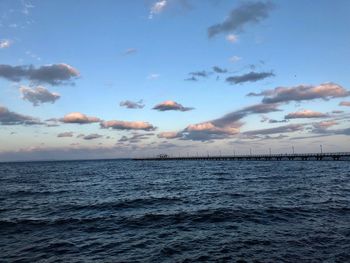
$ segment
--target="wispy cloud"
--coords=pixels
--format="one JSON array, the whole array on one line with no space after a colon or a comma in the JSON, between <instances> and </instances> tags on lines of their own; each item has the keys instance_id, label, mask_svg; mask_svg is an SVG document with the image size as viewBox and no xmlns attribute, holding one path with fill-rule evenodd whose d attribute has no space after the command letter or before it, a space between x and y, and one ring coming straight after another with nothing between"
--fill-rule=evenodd
<instances>
[{"instance_id":1,"label":"wispy cloud","mask_svg":"<svg viewBox=\"0 0 350 263\"><path fill-rule=\"evenodd\" d=\"M239 6L232 10L226 19L221 23L215 24L208 28L208 36L211 37L221 33L234 32L241 31L249 24L256 24L267 18L270 12L274 6L271 2L242 2Z\"/></svg>"},{"instance_id":2,"label":"wispy cloud","mask_svg":"<svg viewBox=\"0 0 350 263\"><path fill-rule=\"evenodd\" d=\"M153 15L159 14L166 8L168 1L166 0L159 0L161 1L156 1L151 7L149 15L149 19L151 19L155 16Z\"/></svg>"},{"instance_id":3,"label":"wispy cloud","mask_svg":"<svg viewBox=\"0 0 350 263\"><path fill-rule=\"evenodd\" d=\"M147 79L152 80L158 79L160 76L161 75L157 73L154 73L150 74L147 78Z\"/></svg>"},{"instance_id":4,"label":"wispy cloud","mask_svg":"<svg viewBox=\"0 0 350 263\"><path fill-rule=\"evenodd\" d=\"M290 119L307 118L320 118L329 117L329 115L324 113L314 111L310 110L301 110L303 111L293 112L295 113L290 113L285 116L285 119Z\"/></svg>"},{"instance_id":5,"label":"wispy cloud","mask_svg":"<svg viewBox=\"0 0 350 263\"><path fill-rule=\"evenodd\" d=\"M195 109L191 107L185 107L182 105L174 101L168 100L169 101L165 101L153 107L154 110L163 111L189 111Z\"/></svg>"},{"instance_id":6,"label":"wispy cloud","mask_svg":"<svg viewBox=\"0 0 350 263\"><path fill-rule=\"evenodd\" d=\"M35 106L39 106L41 104L50 102L51 103L55 103L60 97L61 96L57 93L51 92L47 89L45 87L39 86L35 88L25 87L27 86L21 86L19 89L23 99L28 101L32 103L34 107Z\"/></svg>"},{"instance_id":7,"label":"wispy cloud","mask_svg":"<svg viewBox=\"0 0 350 263\"><path fill-rule=\"evenodd\" d=\"M231 63L235 63L241 60L242 58L238 56L233 56L229 58L229 60Z\"/></svg>"},{"instance_id":8,"label":"wispy cloud","mask_svg":"<svg viewBox=\"0 0 350 263\"><path fill-rule=\"evenodd\" d=\"M134 48L130 48L126 49L123 53L123 55L129 55L137 53L138 50Z\"/></svg>"},{"instance_id":9,"label":"wispy cloud","mask_svg":"<svg viewBox=\"0 0 350 263\"><path fill-rule=\"evenodd\" d=\"M255 135L269 135L274 134L289 133L293 132L300 131L304 130L304 125L302 124L288 124L290 125L281 126L272 128L247 131L242 134L246 135L250 135L248 136Z\"/></svg>"},{"instance_id":10,"label":"wispy cloud","mask_svg":"<svg viewBox=\"0 0 350 263\"><path fill-rule=\"evenodd\" d=\"M241 75L237 76L233 76L226 78L226 81L230 83L231 84L241 84L247 82L254 82L265 79L266 78L275 76L275 74L271 72L253 72L253 71L246 74Z\"/></svg>"}]
</instances>

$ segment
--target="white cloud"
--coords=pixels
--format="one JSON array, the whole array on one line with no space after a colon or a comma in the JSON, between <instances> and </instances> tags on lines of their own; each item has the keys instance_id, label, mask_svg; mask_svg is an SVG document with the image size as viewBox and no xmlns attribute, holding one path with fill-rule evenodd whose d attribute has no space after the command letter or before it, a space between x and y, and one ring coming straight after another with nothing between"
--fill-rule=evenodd
<instances>
[{"instance_id":1,"label":"white cloud","mask_svg":"<svg viewBox=\"0 0 350 263\"><path fill-rule=\"evenodd\" d=\"M236 43L238 40L238 36L234 34L229 34L225 37L227 38L225 39L231 43Z\"/></svg>"},{"instance_id":2,"label":"white cloud","mask_svg":"<svg viewBox=\"0 0 350 263\"><path fill-rule=\"evenodd\" d=\"M159 14L160 13L164 10L167 5L167 0L161 0L156 2L152 5L149 16L149 19L152 19L155 14Z\"/></svg>"},{"instance_id":3,"label":"white cloud","mask_svg":"<svg viewBox=\"0 0 350 263\"><path fill-rule=\"evenodd\" d=\"M1 39L0 42L0 49L7 48L8 48L12 45L12 41L8 39Z\"/></svg>"},{"instance_id":4,"label":"white cloud","mask_svg":"<svg viewBox=\"0 0 350 263\"><path fill-rule=\"evenodd\" d=\"M229 60L231 63L235 63L241 60L242 58L238 56L233 56L229 58Z\"/></svg>"}]
</instances>

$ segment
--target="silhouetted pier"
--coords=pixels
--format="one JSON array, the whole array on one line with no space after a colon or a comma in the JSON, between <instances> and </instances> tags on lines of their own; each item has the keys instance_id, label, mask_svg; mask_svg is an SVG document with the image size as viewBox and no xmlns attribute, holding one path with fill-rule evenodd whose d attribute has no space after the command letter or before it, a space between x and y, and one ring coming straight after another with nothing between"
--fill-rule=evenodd
<instances>
[{"instance_id":1,"label":"silhouetted pier","mask_svg":"<svg viewBox=\"0 0 350 263\"><path fill-rule=\"evenodd\" d=\"M304 153L296 154L298 153L288 154L265 154L233 155L229 155L197 156L181 156L175 157L164 154L154 157L147 157L133 158L133 160L140 160L144 161L148 160L150 161L185 160L211 160L234 161L281 161L285 160L290 161L311 161L315 160L319 161L334 160L332 161L346 160L350 161L350 152L339 152L335 153Z\"/></svg>"}]
</instances>

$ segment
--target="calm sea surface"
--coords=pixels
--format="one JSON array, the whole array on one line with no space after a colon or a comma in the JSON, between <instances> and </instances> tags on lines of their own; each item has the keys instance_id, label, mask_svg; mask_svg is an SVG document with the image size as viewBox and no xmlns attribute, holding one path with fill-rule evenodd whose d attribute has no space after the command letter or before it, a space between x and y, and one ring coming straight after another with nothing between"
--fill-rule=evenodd
<instances>
[{"instance_id":1,"label":"calm sea surface","mask_svg":"<svg viewBox=\"0 0 350 263\"><path fill-rule=\"evenodd\" d=\"M106 161L42 162L26 163L0 163L0 262L350 262L350 162L330 162L246 161L145 161L116 160Z\"/></svg>"}]
</instances>

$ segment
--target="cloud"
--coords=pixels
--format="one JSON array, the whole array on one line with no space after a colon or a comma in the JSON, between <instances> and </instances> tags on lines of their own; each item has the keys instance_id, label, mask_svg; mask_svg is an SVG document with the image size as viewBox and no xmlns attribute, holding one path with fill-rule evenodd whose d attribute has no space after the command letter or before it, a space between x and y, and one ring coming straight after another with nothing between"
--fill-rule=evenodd
<instances>
[{"instance_id":1,"label":"cloud","mask_svg":"<svg viewBox=\"0 0 350 263\"><path fill-rule=\"evenodd\" d=\"M196 77L192 76L183 80L188 81L198 81L198 79Z\"/></svg>"},{"instance_id":2,"label":"cloud","mask_svg":"<svg viewBox=\"0 0 350 263\"><path fill-rule=\"evenodd\" d=\"M62 118L58 120L64 123L68 123L85 124L94 123L102 121L99 118L95 117L88 116L84 114L77 112L74 112L67 114Z\"/></svg>"},{"instance_id":3,"label":"cloud","mask_svg":"<svg viewBox=\"0 0 350 263\"><path fill-rule=\"evenodd\" d=\"M73 137L73 134L75 133L71 132L62 132L64 133L60 133L56 136L60 138L67 137Z\"/></svg>"},{"instance_id":4,"label":"cloud","mask_svg":"<svg viewBox=\"0 0 350 263\"><path fill-rule=\"evenodd\" d=\"M195 108L189 107L185 107L182 105L174 101L168 100L169 101L165 101L153 107L154 110L163 111L171 111L169 110L176 111L183 111L181 112L193 110Z\"/></svg>"},{"instance_id":5,"label":"cloud","mask_svg":"<svg viewBox=\"0 0 350 263\"><path fill-rule=\"evenodd\" d=\"M12 41L7 39L1 39L0 42L0 49L8 48L12 45Z\"/></svg>"},{"instance_id":6,"label":"cloud","mask_svg":"<svg viewBox=\"0 0 350 263\"><path fill-rule=\"evenodd\" d=\"M226 40L230 42L230 43L234 43L238 41L238 37L236 35L232 34L228 34L226 37Z\"/></svg>"},{"instance_id":7,"label":"cloud","mask_svg":"<svg viewBox=\"0 0 350 263\"><path fill-rule=\"evenodd\" d=\"M241 60L242 58L238 56L233 56L229 58L229 60L231 63L235 63Z\"/></svg>"},{"instance_id":8,"label":"cloud","mask_svg":"<svg viewBox=\"0 0 350 263\"><path fill-rule=\"evenodd\" d=\"M224 22L213 25L208 28L208 36L212 37L218 34L223 33L241 31L249 24L256 24L260 22L264 19L268 17L269 13L274 7L271 2L242 2L239 6L232 10Z\"/></svg>"},{"instance_id":9,"label":"cloud","mask_svg":"<svg viewBox=\"0 0 350 263\"><path fill-rule=\"evenodd\" d=\"M251 136L258 135L266 135L282 133L287 133L304 130L304 125L302 124L288 124L290 125L281 126L272 128L255 130L249 131L242 133L245 135Z\"/></svg>"},{"instance_id":10,"label":"cloud","mask_svg":"<svg viewBox=\"0 0 350 263\"><path fill-rule=\"evenodd\" d=\"M151 136L155 134L153 133L143 133L145 134L134 133L133 136L129 137L125 136L123 136L117 141L120 143L128 142L129 143L138 143L145 139L147 139Z\"/></svg>"},{"instance_id":11,"label":"cloud","mask_svg":"<svg viewBox=\"0 0 350 263\"><path fill-rule=\"evenodd\" d=\"M123 55L130 55L136 53L138 50L134 48L130 48L126 49L123 53Z\"/></svg>"},{"instance_id":12,"label":"cloud","mask_svg":"<svg viewBox=\"0 0 350 263\"><path fill-rule=\"evenodd\" d=\"M122 107L124 107L130 109L140 109L144 108L145 105L143 103L142 105L143 101L144 100L140 100L137 102L135 102L127 100L125 101L121 101L119 105Z\"/></svg>"},{"instance_id":13,"label":"cloud","mask_svg":"<svg viewBox=\"0 0 350 263\"><path fill-rule=\"evenodd\" d=\"M337 98L350 96L350 91L348 91L340 85L333 83L324 83L317 86L309 85L302 85L291 87L278 87L274 89L270 90L266 90L259 93L250 93L246 96L264 96L262 103L287 103L291 101L301 101L317 99L321 99L328 100L333 98Z\"/></svg>"},{"instance_id":14,"label":"cloud","mask_svg":"<svg viewBox=\"0 0 350 263\"><path fill-rule=\"evenodd\" d=\"M159 0L161 1L156 1L152 6L150 10L149 17L149 19L152 19L155 14L160 14L166 7L168 2L166 1L168 0Z\"/></svg>"},{"instance_id":15,"label":"cloud","mask_svg":"<svg viewBox=\"0 0 350 263\"><path fill-rule=\"evenodd\" d=\"M18 82L23 79L27 79L35 83L46 83L52 85L58 85L71 84L74 79L80 76L79 72L74 68L67 64L61 63L59 64L54 64L46 65L36 68L32 65L26 66L15 66L0 64L0 76L10 81Z\"/></svg>"},{"instance_id":16,"label":"cloud","mask_svg":"<svg viewBox=\"0 0 350 263\"><path fill-rule=\"evenodd\" d=\"M85 140L90 140L97 139L103 137L103 135L98 134L94 133L96 134L91 134L81 137Z\"/></svg>"},{"instance_id":17,"label":"cloud","mask_svg":"<svg viewBox=\"0 0 350 263\"><path fill-rule=\"evenodd\" d=\"M275 76L275 74L271 72L252 72L254 71L238 76L233 76L226 78L226 81L230 83L231 84L240 84L246 82L255 82L266 78Z\"/></svg>"},{"instance_id":18,"label":"cloud","mask_svg":"<svg viewBox=\"0 0 350 263\"><path fill-rule=\"evenodd\" d=\"M194 77L208 77L210 74L211 73L204 70L203 71L199 71L191 72L188 74L191 75Z\"/></svg>"},{"instance_id":19,"label":"cloud","mask_svg":"<svg viewBox=\"0 0 350 263\"><path fill-rule=\"evenodd\" d=\"M227 73L228 72L227 69L224 69L217 66L214 66L213 69L214 72L219 73Z\"/></svg>"},{"instance_id":20,"label":"cloud","mask_svg":"<svg viewBox=\"0 0 350 263\"><path fill-rule=\"evenodd\" d=\"M58 93L53 93L46 89L45 87L39 86L35 88L25 87L27 86L21 86L19 89L23 99L28 101L32 103L34 105L32 106L37 106L41 104L49 102L53 103L61 97Z\"/></svg>"},{"instance_id":21,"label":"cloud","mask_svg":"<svg viewBox=\"0 0 350 263\"><path fill-rule=\"evenodd\" d=\"M182 134L178 132L162 132L157 135L158 138L171 139L178 138L182 137Z\"/></svg>"},{"instance_id":22,"label":"cloud","mask_svg":"<svg viewBox=\"0 0 350 263\"><path fill-rule=\"evenodd\" d=\"M154 73L152 74L150 74L147 78L147 79L152 80L158 79L160 76L160 74Z\"/></svg>"},{"instance_id":23,"label":"cloud","mask_svg":"<svg viewBox=\"0 0 350 263\"><path fill-rule=\"evenodd\" d=\"M343 101L339 103L339 106L346 106L350 107L350 101Z\"/></svg>"},{"instance_id":24,"label":"cloud","mask_svg":"<svg viewBox=\"0 0 350 263\"><path fill-rule=\"evenodd\" d=\"M333 126L339 124L335 121L334 120L330 121L326 121L315 123L313 125L315 128L320 129L326 129Z\"/></svg>"},{"instance_id":25,"label":"cloud","mask_svg":"<svg viewBox=\"0 0 350 263\"><path fill-rule=\"evenodd\" d=\"M39 119L33 117L20 114L10 111L5 107L1 106L0 107L0 124L3 125L35 125L42 124Z\"/></svg>"},{"instance_id":26,"label":"cloud","mask_svg":"<svg viewBox=\"0 0 350 263\"><path fill-rule=\"evenodd\" d=\"M188 140L201 141L207 141L219 139L226 139L240 132L239 128L244 124L240 121L245 117L252 114L260 114L272 112L280 111L277 104L257 104L255 105L247 106L242 109L229 113L220 118L205 122L202 123L189 125L188 127L181 132L183 136L182 139Z\"/></svg>"},{"instance_id":27,"label":"cloud","mask_svg":"<svg viewBox=\"0 0 350 263\"><path fill-rule=\"evenodd\" d=\"M151 131L156 129L157 128L147 122L139 121L124 121L113 120L109 121L101 122L101 128L110 128L118 130L140 130Z\"/></svg>"},{"instance_id":28,"label":"cloud","mask_svg":"<svg viewBox=\"0 0 350 263\"><path fill-rule=\"evenodd\" d=\"M290 113L285 116L285 119L289 119L306 118L320 118L329 117L329 115L323 113L310 110L301 110L303 111L293 112L295 113Z\"/></svg>"}]
</instances>

